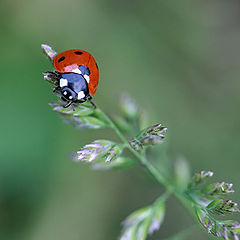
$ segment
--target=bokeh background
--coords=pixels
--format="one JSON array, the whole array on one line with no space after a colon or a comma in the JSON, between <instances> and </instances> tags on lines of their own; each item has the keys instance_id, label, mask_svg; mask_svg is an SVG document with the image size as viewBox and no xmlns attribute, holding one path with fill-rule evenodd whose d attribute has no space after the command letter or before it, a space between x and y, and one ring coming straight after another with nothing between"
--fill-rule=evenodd
<instances>
[{"instance_id":1,"label":"bokeh background","mask_svg":"<svg viewBox=\"0 0 240 240\"><path fill-rule=\"evenodd\" d=\"M109 172L93 172L85 165L73 163L69 159L69 153L92 141L103 136L113 137L109 130L89 131L77 131L71 126L64 124L57 114L51 110L47 103L58 99L52 93L50 85L43 80L42 72L52 70L52 66L40 49L40 43L50 44L59 52L72 48L80 48L91 52L96 59L100 68L100 81L95 100L109 114L117 112L118 96L122 91L130 93L142 107L148 110L148 116L152 123L161 122L168 126L169 154L174 158L180 154L187 158L193 171L208 170L214 171L217 179L234 183L236 191L234 198L238 201L240 194L239 160L240 152L239 142L240 124L240 80L240 2L236 0L153 0L149 1L105 0L70 0L66 1L48 0L0 0L0 47L1 51L0 66L1 70L0 165L0 239L7 240L67 240L96 240L117 239L121 228L120 223L131 211L151 203L164 190L144 176L144 172L139 169ZM192 224L193 220L175 200L171 199L168 204L167 216L161 230L149 239L162 239ZM209 239L206 233L199 228L193 239Z\"/></svg>"}]
</instances>

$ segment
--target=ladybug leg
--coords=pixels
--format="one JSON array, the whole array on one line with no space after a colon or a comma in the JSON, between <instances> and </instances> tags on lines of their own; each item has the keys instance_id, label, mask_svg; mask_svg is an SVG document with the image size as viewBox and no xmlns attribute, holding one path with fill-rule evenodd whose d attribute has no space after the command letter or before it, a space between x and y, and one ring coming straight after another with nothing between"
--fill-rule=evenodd
<instances>
[{"instance_id":1,"label":"ladybug leg","mask_svg":"<svg viewBox=\"0 0 240 240\"><path fill-rule=\"evenodd\" d=\"M61 89L58 85L57 87L53 88L53 92L55 93L59 93Z\"/></svg>"},{"instance_id":2,"label":"ladybug leg","mask_svg":"<svg viewBox=\"0 0 240 240\"><path fill-rule=\"evenodd\" d=\"M61 92L61 88L58 86L54 88L53 89L53 93L57 94L56 95L61 97L62 96Z\"/></svg>"},{"instance_id":3,"label":"ladybug leg","mask_svg":"<svg viewBox=\"0 0 240 240\"><path fill-rule=\"evenodd\" d=\"M93 101L92 100L88 101L90 102L94 109L98 108L97 107Z\"/></svg>"},{"instance_id":4,"label":"ladybug leg","mask_svg":"<svg viewBox=\"0 0 240 240\"><path fill-rule=\"evenodd\" d=\"M43 75L44 75L44 79L52 84L56 85L57 87L59 83L59 80L61 77L59 73L57 72L44 72Z\"/></svg>"},{"instance_id":5,"label":"ladybug leg","mask_svg":"<svg viewBox=\"0 0 240 240\"><path fill-rule=\"evenodd\" d=\"M67 104L62 107L66 108L72 105L72 103L74 102L70 101L66 103Z\"/></svg>"},{"instance_id":6,"label":"ladybug leg","mask_svg":"<svg viewBox=\"0 0 240 240\"><path fill-rule=\"evenodd\" d=\"M93 101L92 100L92 96L90 95L88 95L87 100L88 101L90 102L94 109L97 108L97 107Z\"/></svg>"},{"instance_id":7,"label":"ladybug leg","mask_svg":"<svg viewBox=\"0 0 240 240\"><path fill-rule=\"evenodd\" d=\"M66 100L64 97L61 97L62 103L64 105L61 105L65 108L69 108L67 107L72 106L73 107L72 103L73 105L73 101ZM74 110L74 109L73 108L73 110Z\"/></svg>"}]
</instances>

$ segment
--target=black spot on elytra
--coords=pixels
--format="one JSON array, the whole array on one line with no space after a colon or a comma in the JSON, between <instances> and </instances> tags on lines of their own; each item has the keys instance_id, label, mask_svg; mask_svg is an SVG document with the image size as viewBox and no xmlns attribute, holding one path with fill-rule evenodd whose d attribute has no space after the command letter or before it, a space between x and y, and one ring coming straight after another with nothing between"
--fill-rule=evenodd
<instances>
[{"instance_id":1,"label":"black spot on elytra","mask_svg":"<svg viewBox=\"0 0 240 240\"><path fill-rule=\"evenodd\" d=\"M75 51L74 53L78 55L82 55L84 53L80 51Z\"/></svg>"},{"instance_id":2,"label":"black spot on elytra","mask_svg":"<svg viewBox=\"0 0 240 240\"><path fill-rule=\"evenodd\" d=\"M97 63L96 64L97 69L99 69Z\"/></svg>"},{"instance_id":3,"label":"black spot on elytra","mask_svg":"<svg viewBox=\"0 0 240 240\"><path fill-rule=\"evenodd\" d=\"M64 60L66 58L63 56L57 60L59 61L57 62L60 62Z\"/></svg>"}]
</instances>

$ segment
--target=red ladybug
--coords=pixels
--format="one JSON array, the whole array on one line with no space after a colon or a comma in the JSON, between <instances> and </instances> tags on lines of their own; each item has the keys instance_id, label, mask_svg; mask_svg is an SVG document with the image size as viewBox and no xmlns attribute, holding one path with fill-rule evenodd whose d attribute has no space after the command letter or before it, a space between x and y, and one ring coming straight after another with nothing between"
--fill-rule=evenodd
<instances>
[{"instance_id":1,"label":"red ladybug","mask_svg":"<svg viewBox=\"0 0 240 240\"><path fill-rule=\"evenodd\" d=\"M96 92L99 79L99 72L97 64L95 60L91 54L85 51L77 49L71 49L73 50L68 50L54 56L53 61L54 66L56 70L55 72L47 72L52 75L52 77L56 79L55 85L57 86L53 91L60 94L62 98L66 103L65 107L69 106L73 103L81 103L92 99L91 95L94 95Z\"/></svg>"},{"instance_id":2,"label":"red ladybug","mask_svg":"<svg viewBox=\"0 0 240 240\"><path fill-rule=\"evenodd\" d=\"M73 50L68 50L63 52L59 54L54 57L53 62L55 68L57 72L62 73L73 73L82 74L82 72L78 68L82 65L86 66L89 70L90 71L89 75L85 74L86 75L83 75L88 83L89 93L93 96L96 92L99 79L99 72L97 64L95 60L91 54L85 51L77 49L71 49Z\"/></svg>"}]
</instances>

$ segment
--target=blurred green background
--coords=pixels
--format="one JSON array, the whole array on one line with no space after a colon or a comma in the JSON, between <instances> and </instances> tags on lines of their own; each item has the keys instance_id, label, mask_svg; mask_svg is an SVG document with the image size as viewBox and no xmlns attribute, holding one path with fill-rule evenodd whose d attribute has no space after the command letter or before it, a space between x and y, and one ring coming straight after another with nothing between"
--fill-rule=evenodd
<instances>
[{"instance_id":1,"label":"blurred green background","mask_svg":"<svg viewBox=\"0 0 240 240\"><path fill-rule=\"evenodd\" d=\"M235 200L239 199L240 193L239 161L240 149L239 145L240 121L239 105L240 101L240 47L240 3L236 0L164 0L141 1L113 0L70 0L66 1L48 0L0 0L1 87L0 150L0 239L7 240L56 240L96 240L117 239L121 228L120 223L131 211L151 203L156 197L163 192L162 188L143 177L145 173L138 169L108 172L93 172L85 165L73 163L69 159L69 153L98 138L114 136L109 130L89 131L77 131L71 126L64 124L57 114L48 106L48 102L56 101L57 97L52 94L51 86L43 81L42 72L52 70L51 65L40 49L40 43L50 44L59 52L73 48L79 48L92 52L100 68L100 81L95 100L107 113L115 113L118 100L117 95L123 91L128 92L147 110L152 123L163 122L168 128L169 151L173 158L179 154L184 155L189 161L193 171L206 170L213 170L218 179L234 183L236 191ZM173 198L169 203L166 219L160 231L149 239L162 239L193 223L192 219ZM196 239L209 239L200 229L194 237Z\"/></svg>"}]
</instances>

